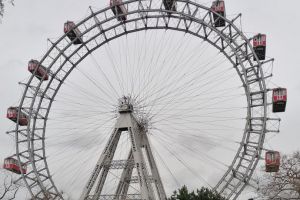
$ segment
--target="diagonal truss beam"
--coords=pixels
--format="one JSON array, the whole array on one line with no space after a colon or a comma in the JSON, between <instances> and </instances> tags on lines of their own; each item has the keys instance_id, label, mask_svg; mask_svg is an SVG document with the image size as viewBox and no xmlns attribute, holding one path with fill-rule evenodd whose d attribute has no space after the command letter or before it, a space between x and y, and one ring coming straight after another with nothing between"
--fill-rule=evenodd
<instances>
[{"instance_id":1,"label":"diagonal truss beam","mask_svg":"<svg viewBox=\"0 0 300 200\"><path fill-rule=\"evenodd\" d=\"M94 169L80 197L80 200L88 200L86 199L96 200L101 199L101 197L107 196L114 197L113 199L125 200L127 198L129 187L131 183L138 183L139 187L140 197L146 200L154 200L156 195L161 200L166 200L166 195L151 149L147 134L147 130L139 124L129 108L127 111L125 104L125 109L123 108L119 109L120 115L118 118L111 136ZM113 159L122 133L128 133L131 141L131 148L128 155L127 160L115 161ZM117 188L114 194L103 194L103 189L106 184L106 181L109 171L115 169L123 169L122 174L118 181ZM137 176L133 176L133 169L136 168ZM131 104L126 105L130 108L131 108ZM155 187L154 191L153 185Z\"/></svg>"}]
</instances>

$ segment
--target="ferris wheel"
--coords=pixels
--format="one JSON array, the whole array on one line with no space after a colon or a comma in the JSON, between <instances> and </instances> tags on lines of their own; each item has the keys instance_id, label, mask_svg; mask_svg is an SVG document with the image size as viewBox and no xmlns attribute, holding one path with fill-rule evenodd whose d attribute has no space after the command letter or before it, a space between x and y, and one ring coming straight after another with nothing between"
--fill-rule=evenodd
<instances>
[{"instance_id":1,"label":"ferris wheel","mask_svg":"<svg viewBox=\"0 0 300 200\"><path fill-rule=\"evenodd\" d=\"M260 160L265 156L266 172L275 172L279 170L280 154L276 151L271 151L264 148L264 140L270 134L279 132L279 118L272 113L284 112L287 100L287 89L278 87L270 90L267 85L273 60L266 57L266 34L257 34L250 38L246 37L239 27L238 22L241 15L228 19L226 15L225 4L222 0L213 1L211 5L204 5L188 0L111 0L108 7L96 10L91 7L89 16L79 22L67 21L64 25L64 35L54 41L49 40L50 47L41 59L29 60L28 69L31 74L27 82L21 83L25 89L19 105L8 109L7 117L16 123L15 128L7 133L15 135L16 153L5 160L4 168L21 175L19 180L24 182L32 199L65 199L64 195L65 191L74 194L74 198L82 200L115 199L166 199L169 192L181 184L189 184L193 187L207 186L228 199L237 199L244 189L251 184L251 178Z\"/></svg>"}]
</instances>

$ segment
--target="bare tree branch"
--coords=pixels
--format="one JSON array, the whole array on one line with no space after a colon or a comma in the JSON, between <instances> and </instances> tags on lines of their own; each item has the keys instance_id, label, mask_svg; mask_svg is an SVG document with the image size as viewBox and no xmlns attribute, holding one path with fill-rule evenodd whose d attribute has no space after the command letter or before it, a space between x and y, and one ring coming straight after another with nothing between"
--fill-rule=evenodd
<instances>
[{"instance_id":1,"label":"bare tree branch","mask_svg":"<svg viewBox=\"0 0 300 200\"><path fill-rule=\"evenodd\" d=\"M19 190L21 186L22 185L15 184L14 182L14 178L13 174L3 169L0 169L1 174L5 176L3 177L1 177L0 180L1 180L0 185L0 200L12 200L16 198L16 195Z\"/></svg>"},{"instance_id":2,"label":"bare tree branch","mask_svg":"<svg viewBox=\"0 0 300 200\"><path fill-rule=\"evenodd\" d=\"M13 5L14 5L14 0L0 0L0 19L3 17L5 9L5 4L9 3Z\"/></svg>"},{"instance_id":3,"label":"bare tree branch","mask_svg":"<svg viewBox=\"0 0 300 200\"><path fill-rule=\"evenodd\" d=\"M265 198L273 200L284 199L300 199L300 152L296 152L291 155L283 155L281 162L280 171L276 173L270 173L266 174L261 178L257 182L259 183L259 187L258 194L261 198Z\"/></svg>"}]
</instances>

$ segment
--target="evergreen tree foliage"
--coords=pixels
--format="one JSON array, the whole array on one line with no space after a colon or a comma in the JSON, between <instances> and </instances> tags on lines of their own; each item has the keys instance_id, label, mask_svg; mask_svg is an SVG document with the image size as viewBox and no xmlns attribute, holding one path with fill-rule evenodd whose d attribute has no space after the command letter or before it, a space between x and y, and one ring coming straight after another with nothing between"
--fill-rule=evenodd
<instances>
[{"instance_id":1,"label":"evergreen tree foliage","mask_svg":"<svg viewBox=\"0 0 300 200\"><path fill-rule=\"evenodd\" d=\"M202 187L201 189L196 189L198 190L189 192L186 186L183 186L183 187L174 192L172 196L168 199L171 200L226 200L226 199L218 194L207 188Z\"/></svg>"}]
</instances>

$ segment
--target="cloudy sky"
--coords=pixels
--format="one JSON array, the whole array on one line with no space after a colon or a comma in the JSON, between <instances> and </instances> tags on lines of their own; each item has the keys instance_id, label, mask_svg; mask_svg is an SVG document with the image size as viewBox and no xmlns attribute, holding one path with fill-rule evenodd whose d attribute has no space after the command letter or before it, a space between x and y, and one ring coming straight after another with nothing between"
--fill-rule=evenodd
<instances>
[{"instance_id":1,"label":"cloudy sky","mask_svg":"<svg viewBox=\"0 0 300 200\"><path fill-rule=\"evenodd\" d=\"M48 45L47 38L54 39L62 35L62 26L64 22L70 19L78 21L88 15L88 5L96 8L100 8L108 5L110 3L103 0L87 0L83 1L77 0L52 0L50 1L32 0L23 1L15 0L15 6L7 6L4 19L0 25L0 90L1 94L0 109L2 116L0 119L0 160L14 153L14 146L13 139L4 133L13 127L12 123L8 121L5 117L7 107L17 104L22 93L22 87L16 83L27 79L29 75L26 66L29 59L34 58L39 59L46 52ZM242 12L242 28L246 35L251 36L258 32L267 34L268 39L267 56L275 58L271 87L279 86L288 88L288 101L286 113L278 115L282 120L280 128L281 132L275 136L268 138L265 148L274 149L284 153L290 153L300 149L299 141L300 137L297 129L299 121L298 113L300 112L300 108L297 104L300 100L300 79L298 78L299 68L298 60L300 55L299 48L300 43L298 38L299 32L298 19L300 19L300 14L298 11L300 4L299 0L288 0L284 1L276 0L254 0L250 1L242 0L230 0L226 1L227 15L232 16ZM210 1L204 0L202 1L196 0L206 5L210 5ZM19 197L20 200L25 198Z\"/></svg>"}]
</instances>

